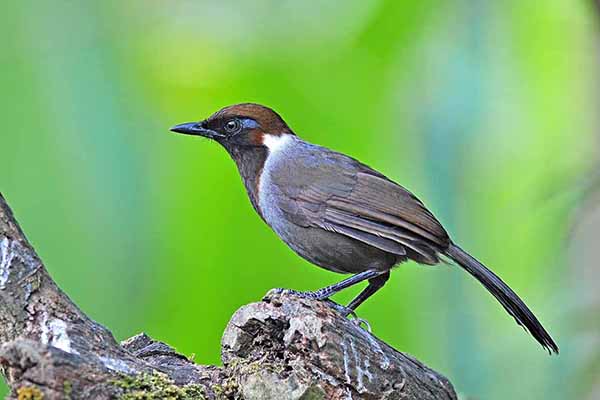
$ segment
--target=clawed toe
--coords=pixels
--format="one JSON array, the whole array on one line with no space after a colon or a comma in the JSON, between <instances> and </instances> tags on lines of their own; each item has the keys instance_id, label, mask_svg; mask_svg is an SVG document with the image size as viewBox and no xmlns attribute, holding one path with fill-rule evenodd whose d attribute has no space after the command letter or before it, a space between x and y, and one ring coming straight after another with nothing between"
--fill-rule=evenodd
<instances>
[{"instance_id":1,"label":"clawed toe","mask_svg":"<svg viewBox=\"0 0 600 400\"><path fill-rule=\"evenodd\" d=\"M356 314L354 314L352 321L355 325L366 330L370 333L372 332L371 326L370 325L368 321L364 319L356 317Z\"/></svg>"},{"instance_id":2,"label":"clawed toe","mask_svg":"<svg viewBox=\"0 0 600 400\"><path fill-rule=\"evenodd\" d=\"M325 300L325 302L329 307L333 309L341 315L341 316L346 317L351 316L355 318L356 318L356 313L351 309L347 307L337 303L329 299Z\"/></svg>"},{"instance_id":3,"label":"clawed toe","mask_svg":"<svg viewBox=\"0 0 600 400\"><path fill-rule=\"evenodd\" d=\"M268 294L274 295L277 294L283 295L287 294L291 294L293 291L289 289L281 288L272 288L274 289L269 290Z\"/></svg>"},{"instance_id":4,"label":"clawed toe","mask_svg":"<svg viewBox=\"0 0 600 400\"><path fill-rule=\"evenodd\" d=\"M315 295L311 292L307 292L297 291L292 289L280 288L273 288L267 292L263 298L269 298L274 295L292 295L297 296L303 298L314 299Z\"/></svg>"},{"instance_id":5,"label":"clawed toe","mask_svg":"<svg viewBox=\"0 0 600 400\"><path fill-rule=\"evenodd\" d=\"M358 317L355 311L351 308L337 303L329 299L322 300L331 308L343 317L346 318L351 317L350 321L357 326L365 329L369 332L371 332L371 327L367 320ZM275 288L268 291L262 299L269 299L275 295L292 295L304 298L320 300L319 296L313 292L302 292L291 289L279 288Z\"/></svg>"},{"instance_id":6,"label":"clawed toe","mask_svg":"<svg viewBox=\"0 0 600 400\"><path fill-rule=\"evenodd\" d=\"M262 299L265 301L269 301L271 300L273 296L283 295L287 294L287 289L281 288L275 288L271 289L264 295Z\"/></svg>"},{"instance_id":7,"label":"clawed toe","mask_svg":"<svg viewBox=\"0 0 600 400\"><path fill-rule=\"evenodd\" d=\"M357 316L356 312L352 309L334 302L331 300L326 300L326 304L337 312L342 316L348 318L346 317L351 317L351 322L357 326L366 329L371 334L371 327L368 321Z\"/></svg>"}]
</instances>

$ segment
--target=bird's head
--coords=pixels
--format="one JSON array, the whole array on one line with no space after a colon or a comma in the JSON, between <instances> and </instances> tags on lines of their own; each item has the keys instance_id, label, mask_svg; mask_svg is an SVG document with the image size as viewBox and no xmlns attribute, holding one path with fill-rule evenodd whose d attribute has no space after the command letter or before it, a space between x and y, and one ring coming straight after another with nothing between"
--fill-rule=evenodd
<instances>
[{"instance_id":1,"label":"bird's head","mask_svg":"<svg viewBox=\"0 0 600 400\"><path fill-rule=\"evenodd\" d=\"M295 135L280 116L270 108L255 103L242 103L223 108L205 120L177 125L171 128L171 131L184 134L202 136L217 141L228 150L241 147L269 147L269 144L276 142L288 135Z\"/></svg>"}]
</instances>

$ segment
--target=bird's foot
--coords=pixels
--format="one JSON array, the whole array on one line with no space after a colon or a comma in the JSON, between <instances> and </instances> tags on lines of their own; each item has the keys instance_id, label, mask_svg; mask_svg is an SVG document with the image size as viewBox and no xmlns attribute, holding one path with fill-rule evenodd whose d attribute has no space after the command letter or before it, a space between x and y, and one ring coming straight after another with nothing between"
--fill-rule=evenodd
<instances>
[{"instance_id":1,"label":"bird's foot","mask_svg":"<svg viewBox=\"0 0 600 400\"><path fill-rule=\"evenodd\" d=\"M322 300L328 306L345 318L351 317L349 320L357 326L366 329L370 334L371 330L371 327L367 320L358 317L355 311L350 308L335 302L328 298L323 298L317 293L308 291L304 292L291 289L279 288L275 288L268 291L262 299L269 299L275 295L292 295L307 299L318 300Z\"/></svg>"},{"instance_id":2,"label":"bird's foot","mask_svg":"<svg viewBox=\"0 0 600 400\"><path fill-rule=\"evenodd\" d=\"M329 299L326 299L325 302L328 306L337 312L342 316L349 319L353 323L357 326L366 329L371 334L371 327L368 321L359 317L354 310L350 308L335 302Z\"/></svg>"},{"instance_id":3,"label":"bird's foot","mask_svg":"<svg viewBox=\"0 0 600 400\"><path fill-rule=\"evenodd\" d=\"M318 300L324 300L319 297L316 293L308 291L304 292L305 291L299 291L291 289L279 288L275 288L268 291L263 298L269 298L275 295L292 295L303 298Z\"/></svg>"},{"instance_id":4,"label":"bird's foot","mask_svg":"<svg viewBox=\"0 0 600 400\"><path fill-rule=\"evenodd\" d=\"M357 326L357 327L362 328L369 332L370 333L372 333L372 329L368 321L364 319L357 317L355 317L350 320Z\"/></svg>"},{"instance_id":5,"label":"bird's foot","mask_svg":"<svg viewBox=\"0 0 600 400\"><path fill-rule=\"evenodd\" d=\"M328 306L337 312L342 316L348 318L346 317L352 316L353 318L357 318L355 311L345 306L335 302L329 299L326 299L325 302Z\"/></svg>"}]
</instances>

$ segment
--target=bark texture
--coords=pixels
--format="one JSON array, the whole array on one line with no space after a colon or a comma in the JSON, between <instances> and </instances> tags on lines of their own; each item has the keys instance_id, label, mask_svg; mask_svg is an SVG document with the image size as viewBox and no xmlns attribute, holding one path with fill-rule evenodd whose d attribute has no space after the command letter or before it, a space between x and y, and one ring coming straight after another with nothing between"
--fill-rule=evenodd
<instances>
[{"instance_id":1,"label":"bark texture","mask_svg":"<svg viewBox=\"0 0 600 400\"><path fill-rule=\"evenodd\" d=\"M58 287L51 278L16 222L4 198L0 194L0 368L11 389L10 399L336 399L457 399L453 388L447 379L410 356L395 350L351 321L341 317L324 303L286 295L267 296L263 301L244 306L235 313L225 330L222 341L222 367L198 365L169 346L142 333L119 344L109 330L88 318Z\"/></svg>"}]
</instances>

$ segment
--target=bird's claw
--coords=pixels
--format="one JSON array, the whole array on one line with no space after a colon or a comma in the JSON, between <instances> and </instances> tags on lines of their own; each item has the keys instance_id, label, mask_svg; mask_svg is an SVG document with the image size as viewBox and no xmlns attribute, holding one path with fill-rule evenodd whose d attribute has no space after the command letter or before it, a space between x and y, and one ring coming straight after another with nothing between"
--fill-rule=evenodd
<instances>
[{"instance_id":1,"label":"bird's claw","mask_svg":"<svg viewBox=\"0 0 600 400\"><path fill-rule=\"evenodd\" d=\"M355 318L354 316L352 319L352 323L354 323L357 327L362 328L366 330L370 333L372 333L372 329L368 321L364 319L356 317L354 313Z\"/></svg>"},{"instance_id":2,"label":"bird's claw","mask_svg":"<svg viewBox=\"0 0 600 400\"><path fill-rule=\"evenodd\" d=\"M281 295L290 294L287 292L292 292L291 290L282 288L275 288L271 289L266 293L264 297L269 297L273 295Z\"/></svg>"},{"instance_id":3,"label":"bird's claw","mask_svg":"<svg viewBox=\"0 0 600 400\"><path fill-rule=\"evenodd\" d=\"M356 311L348 307L341 305L331 300L327 299L326 304L337 312L342 316L346 318L351 317L350 321L357 326L366 329L370 334L372 331L371 327L368 321L357 316Z\"/></svg>"},{"instance_id":4,"label":"bird's claw","mask_svg":"<svg viewBox=\"0 0 600 400\"><path fill-rule=\"evenodd\" d=\"M291 289L281 288L273 288L267 292L263 298L269 298L275 295L292 295L297 296L303 298L307 298L311 299L315 298L313 293L311 292L304 292Z\"/></svg>"},{"instance_id":5,"label":"bird's claw","mask_svg":"<svg viewBox=\"0 0 600 400\"><path fill-rule=\"evenodd\" d=\"M355 311L347 307L337 303L329 299L328 299L324 301L329 307L333 309L337 312L344 317L353 316L351 317L356 318L356 314Z\"/></svg>"},{"instance_id":6,"label":"bird's claw","mask_svg":"<svg viewBox=\"0 0 600 400\"><path fill-rule=\"evenodd\" d=\"M353 309L337 303L330 299L324 299L325 304L345 318L351 317L351 322L357 326L365 329L371 334L371 327L367 320L358 317L356 313ZM294 295L302 298L317 299L317 298L313 292L304 292L291 289L281 288L275 288L270 290L263 296L263 300L269 300L272 296L279 295Z\"/></svg>"}]
</instances>

